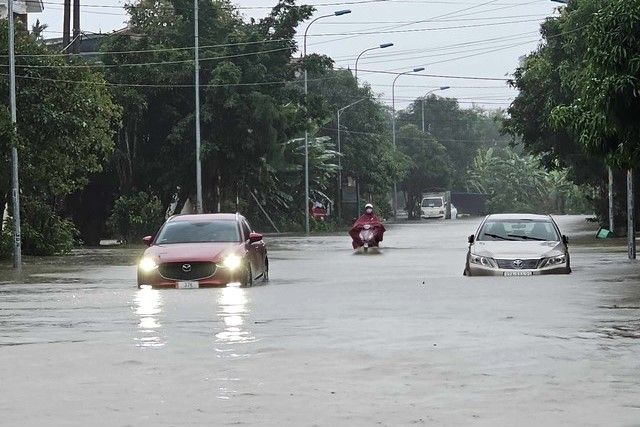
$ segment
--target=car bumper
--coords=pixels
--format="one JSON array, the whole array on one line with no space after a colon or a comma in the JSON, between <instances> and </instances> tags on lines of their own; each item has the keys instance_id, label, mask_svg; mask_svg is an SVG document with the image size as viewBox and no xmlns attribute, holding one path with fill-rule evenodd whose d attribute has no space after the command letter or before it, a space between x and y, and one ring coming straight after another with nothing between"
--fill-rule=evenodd
<instances>
[{"instance_id":1,"label":"car bumper","mask_svg":"<svg viewBox=\"0 0 640 427\"><path fill-rule=\"evenodd\" d=\"M571 273L571 268L565 265L550 267L552 268L532 269L504 269L487 267L474 264L469 264L468 271L469 275L474 276L525 276L536 275L559 274L567 274Z\"/></svg>"},{"instance_id":2,"label":"car bumper","mask_svg":"<svg viewBox=\"0 0 640 427\"><path fill-rule=\"evenodd\" d=\"M441 219L445 217L445 215L443 214L430 214L422 213L421 216L421 218L426 219Z\"/></svg>"},{"instance_id":3,"label":"car bumper","mask_svg":"<svg viewBox=\"0 0 640 427\"><path fill-rule=\"evenodd\" d=\"M215 272L212 276L197 280L192 280L170 279L161 276L159 272L155 270L149 273L144 273L138 270L138 287L145 286L149 286L155 288L178 288L178 282L197 282L199 288L214 287L224 287L231 283L239 283L241 279L242 271L241 269L233 271L221 268L217 268Z\"/></svg>"}]
</instances>

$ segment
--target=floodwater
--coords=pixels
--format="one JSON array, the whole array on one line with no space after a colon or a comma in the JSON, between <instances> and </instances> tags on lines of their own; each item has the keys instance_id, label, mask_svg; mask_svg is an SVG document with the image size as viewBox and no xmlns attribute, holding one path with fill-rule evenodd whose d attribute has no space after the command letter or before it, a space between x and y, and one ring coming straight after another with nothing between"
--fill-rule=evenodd
<instances>
[{"instance_id":1,"label":"floodwater","mask_svg":"<svg viewBox=\"0 0 640 427\"><path fill-rule=\"evenodd\" d=\"M134 259L138 251L119 249L79 252L70 257L31 261L22 277L14 277L6 266L0 269L0 426L128 426L237 425L282 426L517 425L640 426L640 285L638 263L628 261L623 247L593 240L594 228L581 217L561 217L558 222L572 240L573 275L518 278L467 278L462 276L467 236L474 231L479 219L391 225L379 254L353 256L348 236L270 238L271 283L251 288L180 290L136 289Z\"/></svg>"}]
</instances>

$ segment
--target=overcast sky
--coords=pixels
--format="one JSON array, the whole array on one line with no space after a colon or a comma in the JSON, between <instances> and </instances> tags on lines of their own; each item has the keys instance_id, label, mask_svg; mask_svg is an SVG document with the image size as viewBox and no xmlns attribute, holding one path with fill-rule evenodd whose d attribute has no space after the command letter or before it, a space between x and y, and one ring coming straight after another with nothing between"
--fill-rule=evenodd
<instances>
[{"instance_id":1,"label":"overcast sky","mask_svg":"<svg viewBox=\"0 0 640 427\"><path fill-rule=\"evenodd\" d=\"M359 63L359 80L370 84L386 103L391 104L391 85L395 75L379 73L381 71L402 72L419 66L427 69L421 73L448 77L402 76L396 83L396 108L403 108L413 99L438 86L451 86L442 95L458 98L462 106L480 105L486 108L506 107L516 94L503 81L462 79L452 78L456 76L502 79L508 78L518 64L519 58L535 49L539 41L539 25L547 16L553 16L558 4L549 0L311 0L300 4L318 4L315 16L327 15L342 9L352 9L351 14L323 19L315 23L309 31L309 51L326 54L334 59L337 67L354 67L356 56L363 50L384 43L394 43L393 47L366 52ZM115 0L83 0L82 5L81 30L92 32L109 32L126 25L127 15L120 6L126 2ZM47 37L61 37L63 0L44 0L45 12L30 15L31 24L37 19L49 25ZM260 18L276 2L271 0L239 0L234 3L240 7L244 16Z\"/></svg>"}]
</instances>

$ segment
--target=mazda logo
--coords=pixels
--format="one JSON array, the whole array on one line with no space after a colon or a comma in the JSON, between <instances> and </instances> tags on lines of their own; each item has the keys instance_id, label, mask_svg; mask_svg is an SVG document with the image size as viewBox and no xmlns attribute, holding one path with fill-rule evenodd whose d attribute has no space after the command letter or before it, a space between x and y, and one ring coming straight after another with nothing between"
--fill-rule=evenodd
<instances>
[{"instance_id":1,"label":"mazda logo","mask_svg":"<svg viewBox=\"0 0 640 427\"><path fill-rule=\"evenodd\" d=\"M523 260L517 259L513 261L513 264L514 268L518 269L522 269L524 264Z\"/></svg>"},{"instance_id":2,"label":"mazda logo","mask_svg":"<svg viewBox=\"0 0 640 427\"><path fill-rule=\"evenodd\" d=\"M192 268L191 264L183 264L182 267L183 272L191 272Z\"/></svg>"}]
</instances>

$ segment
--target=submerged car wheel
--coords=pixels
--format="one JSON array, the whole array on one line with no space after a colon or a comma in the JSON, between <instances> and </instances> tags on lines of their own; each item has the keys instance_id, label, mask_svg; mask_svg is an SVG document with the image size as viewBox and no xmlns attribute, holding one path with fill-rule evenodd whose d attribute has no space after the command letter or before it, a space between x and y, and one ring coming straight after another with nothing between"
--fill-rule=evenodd
<instances>
[{"instance_id":1,"label":"submerged car wheel","mask_svg":"<svg viewBox=\"0 0 640 427\"><path fill-rule=\"evenodd\" d=\"M240 282L242 287L248 287L252 286L253 282L253 277L250 265L247 264L244 269L243 274L243 276Z\"/></svg>"},{"instance_id":2,"label":"submerged car wheel","mask_svg":"<svg viewBox=\"0 0 640 427\"><path fill-rule=\"evenodd\" d=\"M269 261L267 257L265 260L265 269L263 275L263 280L264 282L268 282L269 280Z\"/></svg>"}]
</instances>

